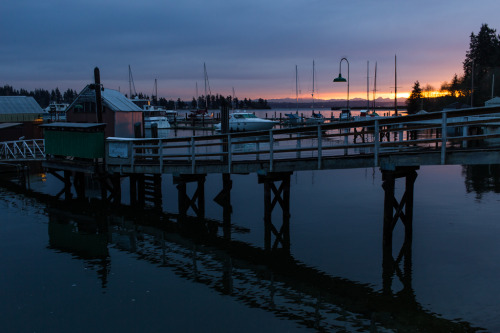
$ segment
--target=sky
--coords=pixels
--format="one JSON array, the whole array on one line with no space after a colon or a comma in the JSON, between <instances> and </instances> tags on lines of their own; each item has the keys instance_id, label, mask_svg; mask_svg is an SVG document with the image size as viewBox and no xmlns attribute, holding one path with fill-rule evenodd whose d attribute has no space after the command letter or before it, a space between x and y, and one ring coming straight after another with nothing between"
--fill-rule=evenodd
<instances>
[{"instance_id":1,"label":"sky","mask_svg":"<svg viewBox=\"0 0 500 333\"><path fill-rule=\"evenodd\" d=\"M367 98L367 84L372 98L377 63L376 96L394 98L396 67L398 97L407 96L416 81L439 90L441 84L463 73L462 63L469 46L471 32L478 33L483 22L493 29L500 29L500 0L466 1L462 0L380 1L356 0L345 1L329 0L177 0L143 0L139 1L113 0L2 0L0 4L0 86L7 84L17 89L73 89L78 92L93 81L93 67L99 67L103 86L129 94L129 65L132 72L136 93L153 94L156 78L159 98L189 100L205 91L204 68L205 63L211 94L231 95L234 88L235 97L257 99L294 98L308 99L312 93L314 60L314 97L320 99L347 98L347 84L331 82L340 73L349 80L349 98Z\"/></svg>"}]
</instances>

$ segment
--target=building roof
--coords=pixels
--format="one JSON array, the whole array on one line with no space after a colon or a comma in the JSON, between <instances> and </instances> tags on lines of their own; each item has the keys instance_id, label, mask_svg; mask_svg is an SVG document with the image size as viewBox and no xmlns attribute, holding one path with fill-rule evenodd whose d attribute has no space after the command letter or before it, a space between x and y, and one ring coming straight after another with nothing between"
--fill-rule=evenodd
<instances>
[{"instance_id":1,"label":"building roof","mask_svg":"<svg viewBox=\"0 0 500 333\"><path fill-rule=\"evenodd\" d=\"M45 130L55 131L74 132L97 132L104 131L106 124L104 123L75 123L57 122L55 123L45 124L39 125Z\"/></svg>"},{"instance_id":2,"label":"building roof","mask_svg":"<svg viewBox=\"0 0 500 333\"><path fill-rule=\"evenodd\" d=\"M0 114L42 114L47 113L39 105L33 97L21 96L0 96Z\"/></svg>"},{"instance_id":3,"label":"building roof","mask_svg":"<svg viewBox=\"0 0 500 333\"><path fill-rule=\"evenodd\" d=\"M103 127L107 125L104 123L76 123L58 122L54 122L56 123L45 124L39 125L39 127L54 128L84 128L82 129L88 128L92 128Z\"/></svg>"},{"instance_id":4,"label":"building roof","mask_svg":"<svg viewBox=\"0 0 500 333\"><path fill-rule=\"evenodd\" d=\"M102 89L101 94L103 106L113 111L142 111L142 109L136 105L130 100L120 92L112 89ZM82 102L95 102L95 90L91 89L88 84L82 91L79 95L68 108L69 109L73 107Z\"/></svg>"},{"instance_id":5,"label":"building roof","mask_svg":"<svg viewBox=\"0 0 500 333\"><path fill-rule=\"evenodd\" d=\"M491 106L500 105L500 97L495 97L485 102L485 106Z\"/></svg>"},{"instance_id":6,"label":"building roof","mask_svg":"<svg viewBox=\"0 0 500 333\"><path fill-rule=\"evenodd\" d=\"M469 108L472 106L465 104L463 104L459 102L455 102L453 103L448 105L443 108L443 110L447 110L464 109Z\"/></svg>"},{"instance_id":7,"label":"building roof","mask_svg":"<svg viewBox=\"0 0 500 333\"><path fill-rule=\"evenodd\" d=\"M13 127L20 126L23 124L21 123L0 123L0 130L3 129L11 128Z\"/></svg>"}]
</instances>

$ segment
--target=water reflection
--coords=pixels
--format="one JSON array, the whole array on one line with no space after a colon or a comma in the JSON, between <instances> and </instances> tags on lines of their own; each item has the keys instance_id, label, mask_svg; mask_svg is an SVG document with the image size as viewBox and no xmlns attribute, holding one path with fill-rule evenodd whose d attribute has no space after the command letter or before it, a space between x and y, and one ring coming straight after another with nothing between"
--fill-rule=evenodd
<instances>
[{"instance_id":1,"label":"water reflection","mask_svg":"<svg viewBox=\"0 0 500 333\"><path fill-rule=\"evenodd\" d=\"M106 220L80 215L69 213L59 209L49 209L47 211L49 218L48 230L49 238L49 248L74 255L75 258L83 260L86 268L96 271L103 289L107 287L109 271L111 262L108 247L107 224Z\"/></svg>"},{"instance_id":2,"label":"water reflection","mask_svg":"<svg viewBox=\"0 0 500 333\"><path fill-rule=\"evenodd\" d=\"M489 192L500 193L500 165L466 165L462 167L462 174L465 178L465 183L467 194L472 192L476 193L476 199L480 200L484 194Z\"/></svg>"},{"instance_id":3,"label":"water reflection","mask_svg":"<svg viewBox=\"0 0 500 333\"><path fill-rule=\"evenodd\" d=\"M52 249L73 254L76 259L85 261L85 265L95 270L103 288L108 288L108 276L113 258L110 254L109 248L137 254L137 258L157 265L158 269L167 268L184 279L199 283L250 307L264 310L318 331L348 331L371 332L410 331L443 332L472 330L469 324L452 322L429 313L417 302L411 284L411 247L404 244L397 259L385 257L383 265L384 290L380 293L368 285L329 275L298 261L291 255L281 252L276 254L254 246L220 236L222 222L198 218L178 219L175 215L151 212L130 216L126 214L82 214L82 208L69 212L70 204L63 207L56 205L47 210L49 215L49 242ZM404 285L403 291L392 293L392 278L397 275ZM233 227L232 233L247 232ZM404 266L401 271L400 265L403 257ZM103 216L97 222L94 216Z\"/></svg>"}]
</instances>

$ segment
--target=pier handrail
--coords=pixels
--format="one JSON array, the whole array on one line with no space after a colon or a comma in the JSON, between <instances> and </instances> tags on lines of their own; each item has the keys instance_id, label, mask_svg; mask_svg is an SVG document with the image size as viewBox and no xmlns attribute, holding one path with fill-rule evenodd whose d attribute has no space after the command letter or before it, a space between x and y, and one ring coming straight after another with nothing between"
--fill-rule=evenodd
<instances>
[{"instance_id":1,"label":"pier handrail","mask_svg":"<svg viewBox=\"0 0 500 333\"><path fill-rule=\"evenodd\" d=\"M45 159L45 148L44 139L32 139L28 140L24 140L8 141L0 142L0 161L14 161L37 160L41 160Z\"/></svg>"},{"instance_id":2,"label":"pier handrail","mask_svg":"<svg viewBox=\"0 0 500 333\"><path fill-rule=\"evenodd\" d=\"M107 160L108 165L131 166L132 170L137 166L154 166L169 167L173 170L176 165L190 165L190 173L202 172L205 165L219 165L219 172L232 173L236 163L260 163L265 170L273 173L277 161L287 161L291 163L303 160L316 160L314 169L323 169L325 159L352 157L373 158L372 167L381 166L380 155L409 153L419 151L437 152L440 156L438 164L445 164L448 151L467 148L467 143L473 141L500 138L500 133L469 133L468 129L473 126L500 125L500 107L453 110L416 115L393 117L376 117L364 120L342 121L317 125L261 131L173 138L126 139L120 138L108 138L107 143L108 155ZM121 150L128 153L118 155L108 154L116 144L124 145Z\"/></svg>"}]
</instances>

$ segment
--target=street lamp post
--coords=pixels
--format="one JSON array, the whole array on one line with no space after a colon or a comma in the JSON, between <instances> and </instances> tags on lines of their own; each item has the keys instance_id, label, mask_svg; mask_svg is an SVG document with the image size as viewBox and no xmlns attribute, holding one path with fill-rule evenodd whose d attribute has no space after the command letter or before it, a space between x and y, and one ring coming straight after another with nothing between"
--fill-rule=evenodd
<instances>
[{"instance_id":1,"label":"street lamp post","mask_svg":"<svg viewBox=\"0 0 500 333\"><path fill-rule=\"evenodd\" d=\"M347 108L349 111L349 63L348 61L345 57L340 60L339 69L339 76L332 81L334 82L347 82ZM348 69L347 81L341 74L341 69L342 61L345 60L347 63Z\"/></svg>"}]
</instances>

